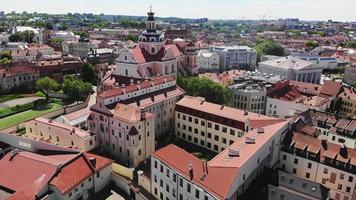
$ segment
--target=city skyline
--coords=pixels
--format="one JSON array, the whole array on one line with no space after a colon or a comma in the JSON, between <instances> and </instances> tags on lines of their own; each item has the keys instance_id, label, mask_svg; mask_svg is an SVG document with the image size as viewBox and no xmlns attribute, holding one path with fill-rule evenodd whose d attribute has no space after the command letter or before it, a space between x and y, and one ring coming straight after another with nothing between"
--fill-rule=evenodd
<instances>
[{"instance_id":1,"label":"city skyline","mask_svg":"<svg viewBox=\"0 0 356 200\"><path fill-rule=\"evenodd\" d=\"M340 21L356 21L356 13L352 11L356 6L356 2L352 0L317 0L313 1L301 0L253 0L249 1L245 0L223 0L219 1L205 0L199 0L191 1L185 0L170 2L168 3L162 0L119 0L104 0L100 1L90 0L75 0L75 2L68 0L54 1L28 0L24 2L20 0L12 0L10 4L2 4L2 10L9 12L13 11L20 12L26 11L29 12L35 12L55 14L62 14L70 12L87 13L115 15L122 15L143 16L148 9L151 3L155 12L160 17L202 18L206 17L210 19L267 19L290 18L299 18L302 20L328 20L330 19ZM330 13L334 13L334 17L330 17Z\"/></svg>"}]
</instances>

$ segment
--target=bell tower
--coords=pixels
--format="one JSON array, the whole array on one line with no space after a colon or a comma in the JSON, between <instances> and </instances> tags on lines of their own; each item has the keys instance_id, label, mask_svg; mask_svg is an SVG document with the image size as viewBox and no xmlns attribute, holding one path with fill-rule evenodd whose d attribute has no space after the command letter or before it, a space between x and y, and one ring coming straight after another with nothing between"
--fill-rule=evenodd
<instances>
[{"instance_id":1,"label":"bell tower","mask_svg":"<svg viewBox=\"0 0 356 200\"><path fill-rule=\"evenodd\" d=\"M155 13L152 10L152 5L150 5L150 11L146 14L148 14L148 18L146 22L146 28L147 32L151 32L152 33L156 32L156 22L154 18Z\"/></svg>"}]
</instances>

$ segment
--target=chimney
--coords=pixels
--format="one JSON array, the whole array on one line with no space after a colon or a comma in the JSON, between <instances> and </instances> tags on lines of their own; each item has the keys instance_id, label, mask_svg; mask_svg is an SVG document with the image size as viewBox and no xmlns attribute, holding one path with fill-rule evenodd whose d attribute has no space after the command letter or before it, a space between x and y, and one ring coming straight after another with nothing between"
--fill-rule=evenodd
<instances>
[{"instance_id":1,"label":"chimney","mask_svg":"<svg viewBox=\"0 0 356 200\"><path fill-rule=\"evenodd\" d=\"M339 153L343 158L347 158L348 156L348 151L345 145L345 144L341 147L340 148L340 152Z\"/></svg>"},{"instance_id":2,"label":"chimney","mask_svg":"<svg viewBox=\"0 0 356 200\"><path fill-rule=\"evenodd\" d=\"M48 123L52 123L53 121L54 120L50 119L49 118Z\"/></svg>"},{"instance_id":3,"label":"chimney","mask_svg":"<svg viewBox=\"0 0 356 200\"><path fill-rule=\"evenodd\" d=\"M96 158L92 157L88 159L90 160L89 161L94 168L96 168Z\"/></svg>"},{"instance_id":4,"label":"chimney","mask_svg":"<svg viewBox=\"0 0 356 200\"><path fill-rule=\"evenodd\" d=\"M189 175L190 176L190 180L193 180L194 175L193 172L193 165L191 160L188 165Z\"/></svg>"},{"instance_id":5,"label":"chimney","mask_svg":"<svg viewBox=\"0 0 356 200\"><path fill-rule=\"evenodd\" d=\"M145 119L145 111L146 110L142 109L140 111L141 116L140 114L141 118L141 121L144 121Z\"/></svg>"},{"instance_id":6,"label":"chimney","mask_svg":"<svg viewBox=\"0 0 356 200\"><path fill-rule=\"evenodd\" d=\"M326 140L322 140L322 146L325 151L326 149L327 151L328 147Z\"/></svg>"},{"instance_id":7,"label":"chimney","mask_svg":"<svg viewBox=\"0 0 356 200\"><path fill-rule=\"evenodd\" d=\"M141 82L139 81L137 81L137 86L138 90L141 90Z\"/></svg>"},{"instance_id":8,"label":"chimney","mask_svg":"<svg viewBox=\"0 0 356 200\"><path fill-rule=\"evenodd\" d=\"M224 105L221 105L220 108L220 110L223 110L224 109Z\"/></svg>"},{"instance_id":9,"label":"chimney","mask_svg":"<svg viewBox=\"0 0 356 200\"><path fill-rule=\"evenodd\" d=\"M121 87L124 94L126 94L126 85L124 84L122 84Z\"/></svg>"}]
</instances>

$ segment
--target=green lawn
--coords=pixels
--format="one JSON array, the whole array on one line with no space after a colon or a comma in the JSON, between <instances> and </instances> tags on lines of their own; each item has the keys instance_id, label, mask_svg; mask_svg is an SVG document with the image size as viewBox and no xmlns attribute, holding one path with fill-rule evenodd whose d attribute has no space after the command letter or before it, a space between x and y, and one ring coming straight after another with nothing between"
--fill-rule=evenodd
<instances>
[{"instance_id":1,"label":"green lawn","mask_svg":"<svg viewBox=\"0 0 356 200\"><path fill-rule=\"evenodd\" d=\"M23 122L30 120L34 118L39 117L48 113L59 109L62 108L62 105L55 103L51 103L51 108L42 110L34 110L34 109L26 111L13 115L3 118L0 121L0 130L5 129Z\"/></svg>"}]
</instances>

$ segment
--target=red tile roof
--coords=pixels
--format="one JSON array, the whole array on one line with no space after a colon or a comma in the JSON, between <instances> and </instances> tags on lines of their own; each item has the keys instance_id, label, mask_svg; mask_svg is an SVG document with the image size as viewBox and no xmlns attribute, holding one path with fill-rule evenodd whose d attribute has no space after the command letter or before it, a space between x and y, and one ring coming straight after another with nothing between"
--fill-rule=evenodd
<instances>
[{"instance_id":1,"label":"red tile roof","mask_svg":"<svg viewBox=\"0 0 356 200\"><path fill-rule=\"evenodd\" d=\"M225 199L233 182L236 175L238 169L234 168L222 167L212 167L208 166L208 173L204 180L199 179L204 175L203 166L203 161L199 159L193 155L180 148L176 146L171 144L161 149L156 151L152 156L157 158L163 162L167 165L172 167L183 175L188 179L190 178L189 172L188 168L189 162L192 162L193 168L193 178L192 182L206 189L221 199Z\"/></svg>"},{"instance_id":2,"label":"red tile roof","mask_svg":"<svg viewBox=\"0 0 356 200\"><path fill-rule=\"evenodd\" d=\"M93 174L93 170L88 163L88 162L84 156L80 156L75 160L73 161L61 168L60 172L50 181L50 184L55 186L61 193L66 194L72 190Z\"/></svg>"},{"instance_id":3,"label":"red tile roof","mask_svg":"<svg viewBox=\"0 0 356 200\"><path fill-rule=\"evenodd\" d=\"M295 132L292 141L291 146L298 148L301 146L305 146L307 150L307 151L314 152L315 154L315 149L319 149L320 151L321 158L320 158L322 163L323 162L325 158L324 157L335 159L342 162L346 163L350 162L352 164L356 166L356 150L354 149L346 148L347 152L348 152L346 157L340 154L340 149L343 148L339 145L328 142L325 142L325 143L327 147L326 149L323 147L322 140L315 138L302 134Z\"/></svg>"},{"instance_id":4,"label":"red tile roof","mask_svg":"<svg viewBox=\"0 0 356 200\"><path fill-rule=\"evenodd\" d=\"M96 159L96 163L95 170L97 172L112 164L114 161L110 159L100 156L90 153L85 153L83 154L87 157L85 158L91 159L89 158L94 158Z\"/></svg>"},{"instance_id":5,"label":"red tile roof","mask_svg":"<svg viewBox=\"0 0 356 200\"><path fill-rule=\"evenodd\" d=\"M342 88L342 84L340 82L330 81L325 81L320 92L320 96L325 97L330 97L337 96L340 92Z\"/></svg>"},{"instance_id":6,"label":"red tile roof","mask_svg":"<svg viewBox=\"0 0 356 200\"><path fill-rule=\"evenodd\" d=\"M47 184L46 179L47 179L46 175L43 175L33 182L31 182L20 189L10 196L7 200L35 200L37 199L36 196L40 191L42 187L46 184Z\"/></svg>"},{"instance_id":7,"label":"red tile roof","mask_svg":"<svg viewBox=\"0 0 356 200\"><path fill-rule=\"evenodd\" d=\"M47 182L51 176L55 173L60 162L52 159L47 158L43 156L27 152L22 152L16 153L13 157L11 152L3 157L0 161L0 170L1 174L0 179L0 185L13 191L16 191L25 186L36 181L40 177L43 175L46 175Z\"/></svg>"}]
</instances>

